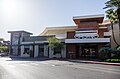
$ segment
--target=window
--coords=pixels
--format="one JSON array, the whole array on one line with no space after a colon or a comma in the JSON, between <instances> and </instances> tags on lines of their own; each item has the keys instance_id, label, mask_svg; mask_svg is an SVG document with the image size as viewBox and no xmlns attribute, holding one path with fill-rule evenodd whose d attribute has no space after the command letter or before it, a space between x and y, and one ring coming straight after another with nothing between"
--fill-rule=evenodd
<instances>
[{"instance_id":1,"label":"window","mask_svg":"<svg viewBox=\"0 0 120 79\"><path fill-rule=\"evenodd\" d=\"M39 52L44 52L44 46L43 45L39 45Z\"/></svg>"},{"instance_id":2,"label":"window","mask_svg":"<svg viewBox=\"0 0 120 79\"><path fill-rule=\"evenodd\" d=\"M57 47L55 48L54 49L54 56L56 54L60 54L61 52L61 48Z\"/></svg>"},{"instance_id":3,"label":"window","mask_svg":"<svg viewBox=\"0 0 120 79\"><path fill-rule=\"evenodd\" d=\"M44 57L44 45L39 45L39 50L38 57Z\"/></svg>"},{"instance_id":4,"label":"window","mask_svg":"<svg viewBox=\"0 0 120 79\"><path fill-rule=\"evenodd\" d=\"M29 54L30 48L29 50L29 46L25 46L24 49L24 53L22 54Z\"/></svg>"}]
</instances>

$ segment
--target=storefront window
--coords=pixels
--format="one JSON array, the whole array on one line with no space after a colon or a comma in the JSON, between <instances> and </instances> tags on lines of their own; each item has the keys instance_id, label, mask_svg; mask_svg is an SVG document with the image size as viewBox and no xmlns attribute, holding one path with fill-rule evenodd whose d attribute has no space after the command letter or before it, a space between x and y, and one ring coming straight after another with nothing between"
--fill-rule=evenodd
<instances>
[{"instance_id":1,"label":"storefront window","mask_svg":"<svg viewBox=\"0 0 120 79\"><path fill-rule=\"evenodd\" d=\"M44 45L39 45L39 50L38 57L43 57L44 55Z\"/></svg>"},{"instance_id":2,"label":"storefront window","mask_svg":"<svg viewBox=\"0 0 120 79\"><path fill-rule=\"evenodd\" d=\"M95 57L96 55L96 47L98 46L88 47L90 46L86 47L82 47L82 52L81 56L86 57Z\"/></svg>"},{"instance_id":3,"label":"storefront window","mask_svg":"<svg viewBox=\"0 0 120 79\"><path fill-rule=\"evenodd\" d=\"M30 50L29 46L25 46L24 49L24 53L22 54L29 54Z\"/></svg>"},{"instance_id":4,"label":"storefront window","mask_svg":"<svg viewBox=\"0 0 120 79\"><path fill-rule=\"evenodd\" d=\"M58 48L54 48L54 56L56 54L60 54L61 52L61 48L57 47Z\"/></svg>"}]
</instances>

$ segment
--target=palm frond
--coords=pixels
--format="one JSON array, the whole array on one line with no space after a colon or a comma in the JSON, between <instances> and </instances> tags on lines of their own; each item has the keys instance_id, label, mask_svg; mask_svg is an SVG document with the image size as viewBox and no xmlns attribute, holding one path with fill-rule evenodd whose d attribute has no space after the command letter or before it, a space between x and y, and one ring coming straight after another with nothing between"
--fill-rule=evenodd
<instances>
[{"instance_id":1,"label":"palm frond","mask_svg":"<svg viewBox=\"0 0 120 79\"><path fill-rule=\"evenodd\" d=\"M113 9L109 9L105 12L107 13L106 17L112 21L113 23L117 23L118 21L117 11L114 11Z\"/></svg>"},{"instance_id":2,"label":"palm frond","mask_svg":"<svg viewBox=\"0 0 120 79\"><path fill-rule=\"evenodd\" d=\"M116 9L120 8L120 0L111 0L109 1L108 1L104 4L107 6L102 9L112 8L116 8Z\"/></svg>"}]
</instances>

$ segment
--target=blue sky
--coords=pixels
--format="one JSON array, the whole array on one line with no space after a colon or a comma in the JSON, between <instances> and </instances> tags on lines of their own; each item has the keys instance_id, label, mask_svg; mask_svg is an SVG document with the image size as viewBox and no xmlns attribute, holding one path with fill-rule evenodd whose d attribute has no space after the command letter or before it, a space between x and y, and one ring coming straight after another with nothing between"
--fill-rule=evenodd
<instances>
[{"instance_id":1,"label":"blue sky","mask_svg":"<svg viewBox=\"0 0 120 79\"><path fill-rule=\"evenodd\" d=\"M2 37L6 39L7 40L9 40L10 36L7 32L7 31L22 30L28 31L33 33L35 35L39 35L46 27L50 27L50 26L54 27L61 26L71 26L75 25L72 19L74 15L75 16L89 15L100 14L105 14L105 10L103 10L103 8L105 5L104 3L108 0L0 0L0 37Z\"/></svg>"}]
</instances>

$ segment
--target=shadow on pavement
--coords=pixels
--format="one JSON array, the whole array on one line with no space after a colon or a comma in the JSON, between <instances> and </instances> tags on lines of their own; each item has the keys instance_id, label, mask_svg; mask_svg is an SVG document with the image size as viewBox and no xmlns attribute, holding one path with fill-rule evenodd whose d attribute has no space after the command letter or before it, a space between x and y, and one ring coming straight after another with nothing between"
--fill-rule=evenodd
<instances>
[{"instance_id":1,"label":"shadow on pavement","mask_svg":"<svg viewBox=\"0 0 120 79\"><path fill-rule=\"evenodd\" d=\"M32 58L20 57L8 57L12 59L6 61L42 61L51 60L48 58L44 58L46 57L42 58Z\"/></svg>"},{"instance_id":2,"label":"shadow on pavement","mask_svg":"<svg viewBox=\"0 0 120 79\"><path fill-rule=\"evenodd\" d=\"M88 63L88 61L94 61L101 62L101 60L97 59L87 59L89 58L85 59L87 58L77 59L71 59L57 58L53 58L41 57L42 58L38 57L40 58L37 57L37 58L23 57L15 57L9 56L10 59L5 61L43 61L52 60L65 61L76 63Z\"/></svg>"}]
</instances>

